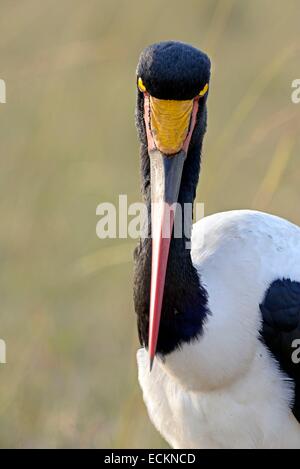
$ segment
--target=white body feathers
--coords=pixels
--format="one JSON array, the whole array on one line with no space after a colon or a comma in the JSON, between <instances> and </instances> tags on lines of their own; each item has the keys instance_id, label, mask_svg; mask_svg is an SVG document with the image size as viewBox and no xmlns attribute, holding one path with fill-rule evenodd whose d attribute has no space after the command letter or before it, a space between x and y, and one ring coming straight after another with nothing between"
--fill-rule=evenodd
<instances>
[{"instance_id":1,"label":"white body feathers","mask_svg":"<svg viewBox=\"0 0 300 469\"><path fill-rule=\"evenodd\" d=\"M268 350L259 339L261 316L259 306L270 284L278 278L288 278L300 282L300 229L287 221L264 213L249 211L232 211L209 216L194 225L192 235L192 260L208 293L208 305L211 312L205 323L202 336L166 356L164 362L157 358L150 374L147 350L140 349L137 355L140 383L149 415L153 423L170 445L175 448L300 448L300 426L290 409L293 392L292 385L282 372Z\"/></svg>"}]
</instances>

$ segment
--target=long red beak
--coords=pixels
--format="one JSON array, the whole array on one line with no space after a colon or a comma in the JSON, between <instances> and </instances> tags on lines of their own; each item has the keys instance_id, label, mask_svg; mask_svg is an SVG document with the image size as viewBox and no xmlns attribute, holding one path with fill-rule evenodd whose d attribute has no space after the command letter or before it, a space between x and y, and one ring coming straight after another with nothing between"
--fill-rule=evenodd
<instances>
[{"instance_id":1,"label":"long red beak","mask_svg":"<svg viewBox=\"0 0 300 469\"><path fill-rule=\"evenodd\" d=\"M164 293L165 281L169 252L175 217L175 212L180 186L184 161L187 153L191 137L195 126L198 109L198 98L194 100L189 131L187 137L183 143L182 150L174 155L168 156L156 149L151 130L150 117L149 96L145 95L144 114L148 143L148 151L150 159L151 175L151 213L152 235L152 259L151 282L149 323L149 341L148 341L150 364L150 372L151 370L156 352L163 299Z\"/></svg>"},{"instance_id":2,"label":"long red beak","mask_svg":"<svg viewBox=\"0 0 300 469\"><path fill-rule=\"evenodd\" d=\"M159 329L165 282L169 251L174 222L176 205L178 197L185 154L184 150L172 157L167 157L157 150L150 152L151 176L151 199L152 249L151 289L150 298L149 348L150 370L151 370L156 351Z\"/></svg>"}]
</instances>

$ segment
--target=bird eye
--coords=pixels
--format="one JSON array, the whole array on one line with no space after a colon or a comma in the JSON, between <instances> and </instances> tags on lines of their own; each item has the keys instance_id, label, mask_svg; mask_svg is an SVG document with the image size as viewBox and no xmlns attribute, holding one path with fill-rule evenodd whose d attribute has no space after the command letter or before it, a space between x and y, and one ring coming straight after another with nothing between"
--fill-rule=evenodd
<instances>
[{"instance_id":1,"label":"bird eye","mask_svg":"<svg viewBox=\"0 0 300 469\"><path fill-rule=\"evenodd\" d=\"M145 85L144 85L142 80L140 76L138 79L138 87L140 91L144 93L145 91L146 93L146 89Z\"/></svg>"},{"instance_id":2,"label":"bird eye","mask_svg":"<svg viewBox=\"0 0 300 469\"><path fill-rule=\"evenodd\" d=\"M199 93L199 96L202 97L207 93L208 89L208 82Z\"/></svg>"}]
</instances>

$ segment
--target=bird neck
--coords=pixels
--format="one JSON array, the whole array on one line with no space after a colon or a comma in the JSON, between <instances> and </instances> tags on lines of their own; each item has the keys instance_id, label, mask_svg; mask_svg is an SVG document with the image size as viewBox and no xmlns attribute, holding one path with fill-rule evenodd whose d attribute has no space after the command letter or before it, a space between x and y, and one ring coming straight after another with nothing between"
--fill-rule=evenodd
<instances>
[{"instance_id":1,"label":"bird neck","mask_svg":"<svg viewBox=\"0 0 300 469\"><path fill-rule=\"evenodd\" d=\"M182 231L179 237L177 232L175 238L173 233L171 241L166 275L159 333L157 347L157 351L161 356L171 352L185 342L189 342L202 333L203 324L207 313L207 293L202 285L198 274L192 262L190 247L190 235L192 224L192 217L191 210L186 213L184 207L188 204L193 207L200 170L200 158L203 138L206 126L206 108L199 111L198 120L203 124L196 126L192 139L190 148L184 166L178 200L177 210L181 207L182 220L181 227ZM149 156L146 143L142 141L141 151L142 192L147 208L148 236L142 239L135 251L134 296L135 309L138 317L138 328L141 345L148 347L151 268L151 254L152 250L151 229L151 189Z\"/></svg>"}]
</instances>

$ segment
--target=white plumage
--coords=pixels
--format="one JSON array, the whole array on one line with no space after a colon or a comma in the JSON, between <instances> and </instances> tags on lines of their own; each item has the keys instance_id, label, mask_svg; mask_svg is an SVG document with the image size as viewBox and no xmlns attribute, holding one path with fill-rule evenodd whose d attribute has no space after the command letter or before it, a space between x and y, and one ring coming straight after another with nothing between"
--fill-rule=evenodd
<instances>
[{"instance_id":1,"label":"white plumage","mask_svg":"<svg viewBox=\"0 0 300 469\"><path fill-rule=\"evenodd\" d=\"M137 357L140 383L150 418L155 426L173 448L300 448L300 426L291 410L291 400L294 394L293 385L280 369L275 359L260 339L261 317L259 307L270 284L278 278L290 278L300 283L300 228L285 220L262 212L247 211L232 211L208 216L193 226L191 259L208 294L208 305L211 313L206 319L202 336L166 355L163 360L158 357L150 374L147 351L143 348L138 351Z\"/></svg>"}]
</instances>

